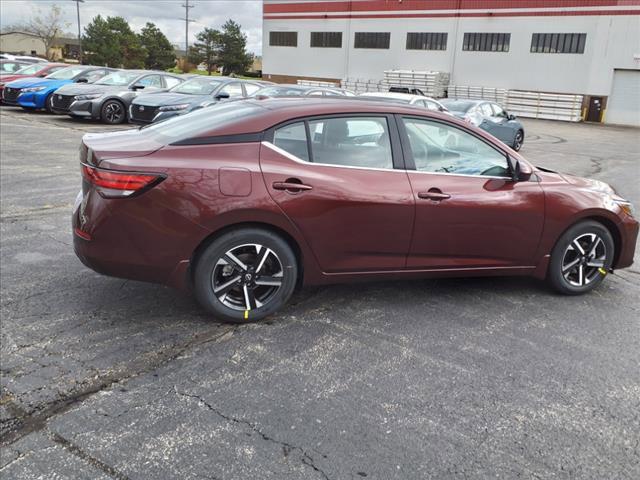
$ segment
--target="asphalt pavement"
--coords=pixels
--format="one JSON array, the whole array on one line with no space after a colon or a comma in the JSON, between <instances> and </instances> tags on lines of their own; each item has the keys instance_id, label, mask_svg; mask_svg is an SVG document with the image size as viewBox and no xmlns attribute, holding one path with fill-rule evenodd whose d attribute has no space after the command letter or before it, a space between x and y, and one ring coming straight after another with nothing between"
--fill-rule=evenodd
<instances>
[{"instance_id":1,"label":"asphalt pavement","mask_svg":"<svg viewBox=\"0 0 640 480\"><path fill-rule=\"evenodd\" d=\"M260 324L233 326L219 324L199 308L192 297L164 287L101 276L85 268L73 254L70 223L71 205L80 186L78 147L82 133L115 128L4 107L0 109L0 254L1 314L0 477L4 479L477 479L639 479L640 469L640 263L610 276L600 289L581 297L561 297L536 280L523 278L448 279L333 286L303 290L283 311ZM526 120L527 136L522 153L537 165L607 181L640 208L640 129Z\"/></svg>"}]
</instances>

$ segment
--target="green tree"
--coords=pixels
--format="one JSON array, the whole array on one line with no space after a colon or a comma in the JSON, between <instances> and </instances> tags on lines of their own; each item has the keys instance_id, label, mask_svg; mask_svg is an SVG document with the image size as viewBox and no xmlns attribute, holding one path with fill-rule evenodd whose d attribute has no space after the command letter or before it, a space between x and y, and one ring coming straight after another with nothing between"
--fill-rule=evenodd
<instances>
[{"instance_id":1,"label":"green tree","mask_svg":"<svg viewBox=\"0 0 640 480\"><path fill-rule=\"evenodd\" d=\"M165 70L175 66L176 57L173 47L167 38L155 24L148 22L141 32L139 36L141 44L146 52L145 68L150 69Z\"/></svg>"},{"instance_id":2,"label":"green tree","mask_svg":"<svg viewBox=\"0 0 640 480\"><path fill-rule=\"evenodd\" d=\"M196 65L205 62L209 76L218 61L218 52L220 48L221 33L217 30L207 27L196 35L197 42L194 43L190 48L188 54L188 61Z\"/></svg>"},{"instance_id":3,"label":"green tree","mask_svg":"<svg viewBox=\"0 0 640 480\"><path fill-rule=\"evenodd\" d=\"M98 14L84 29L83 41L84 59L87 63L113 67L136 68L144 68L145 64L146 52L143 48L140 39L131 28L123 17L108 17L104 19Z\"/></svg>"},{"instance_id":4,"label":"green tree","mask_svg":"<svg viewBox=\"0 0 640 480\"><path fill-rule=\"evenodd\" d=\"M242 31L240 25L232 20L228 20L223 26L220 34L219 47L217 54L218 63L222 65L223 69L223 75L236 74L241 74L247 71L253 62L254 58L253 54L246 52L247 37Z\"/></svg>"}]
</instances>

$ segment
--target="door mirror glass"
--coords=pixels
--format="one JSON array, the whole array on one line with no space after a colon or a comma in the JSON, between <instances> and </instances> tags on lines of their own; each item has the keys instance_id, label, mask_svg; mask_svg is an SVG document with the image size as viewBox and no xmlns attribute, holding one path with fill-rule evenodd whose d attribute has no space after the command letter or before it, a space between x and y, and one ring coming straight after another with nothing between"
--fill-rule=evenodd
<instances>
[{"instance_id":1,"label":"door mirror glass","mask_svg":"<svg viewBox=\"0 0 640 480\"><path fill-rule=\"evenodd\" d=\"M145 87L145 86L138 83L131 86L131 89L135 91L146 88Z\"/></svg>"},{"instance_id":2,"label":"door mirror glass","mask_svg":"<svg viewBox=\"0 0 640 480\"><path fill-rule=\"evenodd\" d=\"M507 114L507 119L511 121L516 119L516 116L512 114Z\"/></svg>"},{"instance_id":3,"label":"door mirror glass","mask_svg":"<svg viewBox=\"0 0 640 480\"><path fill-rule=\"evenodd\" d=\"M77 83L88 83L88 78L84 77L80 77L82 78L77 79L76 82Z\"/></svg>"},{"instance_id":4,"label":"door mirror glass","mask_svg":"<svg viewBox=\"0 0 640 480\"><path fill-rule=\"evenodd\" d=\"M220 92L214 97L218 100L229 99L230 97L229 93L225 92Z\"/></svg>"},{"instance_id":5,"label":"door mirror glass","mask_svg":"<svg viewBox=\"0 0 640 480\"><path fill-rule=\"evenodd\" d=\"M409 142L416 170L426 172L450 174L486 176L510 178L512 174L508 160L504 154L477 137L457 127L444 123L412 118L403 118L403 122Z\"/></svg>"}]
</instances>

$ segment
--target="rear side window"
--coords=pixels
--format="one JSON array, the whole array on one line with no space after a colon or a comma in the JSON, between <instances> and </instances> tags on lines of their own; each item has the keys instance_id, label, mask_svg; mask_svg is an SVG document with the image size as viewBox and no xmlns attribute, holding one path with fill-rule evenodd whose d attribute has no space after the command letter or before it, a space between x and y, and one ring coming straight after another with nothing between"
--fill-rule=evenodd
<instances>
[{"instance_id":1,"label":"rear side window","mask_svg":"<svg viewBox=\"0 0 640 480\"><path fill-rule=\"evenodd\" d=\"M164 79L166 86L166 88L172 88L182 82L177 78L168 76L165 76Z\"/></svg>"},{"instance_id":2,"label":"rear side window","mask_svg":"<svg viewBox=\"0 0 640 480\"><path fill-rule=\"evenodd\" d=\"M243 95L242 87L240 83L232 83L225 86L221 89L221 93L227 93L231 99L232 98L242 97Z\"/></svg>"},{"instance_id":3,"label":"rear side window","mask_svg":"<svg viewBox=\"0 0 640 480\"><path fill-rule=\"evenodd\" d=\"M308 121L310 140L307 136L305 122L300 122L282 127L276 130L274 134L274 144L291 154L303 160L320 164L350 167L385 169L393 169L393 163L389 133L386 117L377 117L341 117L312 120ZM309 158L307 140L311 143L311 158Z\"/></svg>"}]
</instances>

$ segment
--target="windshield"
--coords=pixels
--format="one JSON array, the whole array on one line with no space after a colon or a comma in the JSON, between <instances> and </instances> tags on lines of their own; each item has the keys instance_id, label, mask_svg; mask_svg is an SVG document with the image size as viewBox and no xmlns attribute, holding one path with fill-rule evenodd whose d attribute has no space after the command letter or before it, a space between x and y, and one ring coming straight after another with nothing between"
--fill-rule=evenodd
<instances>
[{"instance_id":1,"label":"windshield","mask_svg":"<svg viewBox=\"0 0 640 480\"><path fill-rule=\"evenodd\" d=\"M221 84L222 80L203 77L205 78L194 78L178 85L170 90L170 92L194 95L209 95Z\"/></svg>"},{"instance_id":2,"label":"windshield","mask_svg":"<svg viewBox=\"0 0 640 480\"><path fill-rule=\"evenodd\" d=\"M99 81L94 83L97 85L124 86L128 85L141 75L139 72L132 72L118 71L120 72L115 72L106 76Z\"/></svg>"},{"instance_id":3,"label":"windshield","mask_svg":"<svg viewBox=\"0 0 640 480\"><path fill-rule=\"evenodd\" d=\"M38 72L44 68L44 66L42 65L37 64L33 64L19 70L15 72L16 74L25 75L32 75Z\"/></svg>"},{"instance_id":4,"label":"windshield","mask_svg":"<svg viewBox=\"0 0 640 480\"><path fill-rule=\"evenodd\" d=\"M469 101L465 100L456 100L442 99L440 102L448 109L451 111L462 112L466 112L475 106L476 102Z\"/></svg>"},{"instance_id":5,"label":"windshield","mask_svg":"<svg viewBox=\"0 0 640 480\"><path fill-rule=\"evenodd\" d=\"M243 101L237 102L225 102L212 107L200 109L187 114L174 117L164 121L143 127L140 131L151 136L160 143L167 144L198 136L206 132L214 133L215 129L227 125L231 122L235 123L242 122L260 112L263 108L252 103L247 103Z\"/></svg>"},{"instance_id":6,"label":"windshield","mask_svg":"<svg viewBox=\"0 0 640 480\"><path fill-rule=\"evenodd\" d=\"M49 75L44 78L50 79L69 80L84 72L88 68L84 66L71 66L66 68L65 68Z\"/></svg>"},{"instance_id":7,"label":"windshield","mask_svg":"<svg viewBox=\"0 0 640 480\"><path fill-rule=\"evenodd\" d=\"M296 88L285 87L279 86L269 87L263 88L254 93L252 96L267 96L272 97L295 96L303 96L305 92L304 90Z\"/></svg>"}]
</instances>

